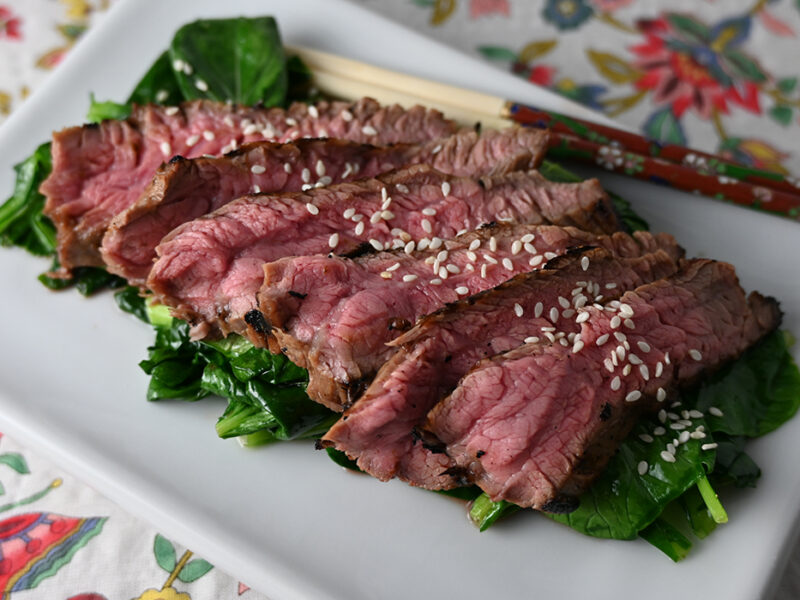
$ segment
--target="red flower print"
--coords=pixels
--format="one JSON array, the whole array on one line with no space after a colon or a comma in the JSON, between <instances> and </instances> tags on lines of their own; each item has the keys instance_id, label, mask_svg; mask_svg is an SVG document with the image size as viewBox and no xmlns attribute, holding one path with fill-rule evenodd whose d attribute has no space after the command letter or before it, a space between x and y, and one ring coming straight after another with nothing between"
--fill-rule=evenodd
<instances>
[{"instance_id":1,"label":"red flower print","mask_svg":"<svg viewBox=\"0 0 800 600\"><path fill-rule=\"evenodd\" d=\"M108 600L105 596L95 593L83 593L69 598L66 600Z\"/></svg>"},{"instance_id":2,"label":"red flower print","mask_svg":"<svg viewBox=\"0 0 800 600\"><path fill-rule=\"evenodd\" d=\"M0 4L0 38L6 38L18 40L23 38L20 30L22 21L19 17L15 17L10 9L6 6Z\"/></svg>"},{"instance_id":3,"label":"red flower print","mask_svg":"<svg viewBox=\"0 0 800 600\"><path fill-rule=\"evenodd\" d=\"M747 57L738 47L748 35L750 26L749 18L728 20L711 27L684 15L668 14L658 19L638 22L638 26L645 36L644 42L631 48L636 57L634 64L643 74L633 83L638 89L653 91L653 101L658 104L670 104L676 117L680 118L685 111L692 109L703 118L708 118L715 111L728 114L730 104L736 104L752 112L760 113L758 84L768 79L754 60Z\"/></svg>"},{"instance_id":4,"label":"red flower print","mask_svg":"<svg viewBox=\"0 0 800 600\"><path fill-rule=\"evenodd\" d=\"M541 86L548 87L553 83L553 76L556 70L554 67L543 65L535 65L530 70L528 78L531 82Z\"/></svg>"},{"instance_id":5,"label":"red flower print","mask_svg":"<svg viewBox=\"0 0 800 600\"><path fill-rule=\"evenodd\" d=\"M508 17L510 13L510 8L508 0L470 0L470 17L473 19L483 16L497 13Z\"/></svg>"}]
</instances>

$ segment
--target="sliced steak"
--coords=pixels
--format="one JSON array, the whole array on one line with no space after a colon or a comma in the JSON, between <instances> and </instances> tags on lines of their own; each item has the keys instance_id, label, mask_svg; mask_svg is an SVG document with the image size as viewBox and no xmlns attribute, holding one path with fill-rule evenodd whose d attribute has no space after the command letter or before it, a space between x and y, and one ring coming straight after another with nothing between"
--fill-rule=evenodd
<instances>
[{"instance_id":1,"label":"sliced steak","mask_svg":"<svg viewBox=\"0 0 800 600\"><path fill-rule=\"evenodd\" d=\"M521 506L566 513L578 506L577 496L601 470L642 413L662 406L671 390L696 382L705 373L727 363L780 324L781 316L777 302L753 292L747 299L730 264L701 259L686 262L677 274L625 293L618 302L609 305L612 310L587 307L579 338L566 347L556 344L531 343L478 364L461 382L453 393L430 412L427 425L446 446L447 453L466 474L495 500L505 499Z\"/></svg>"},{"instance_id":2,"label":"sliced steak","mask_svg":"<svg viewBox=\"0 0 800 600\"><path fill-rule=\"evenodd\" d=\"M467 233L422 251L398 250L363 255L352 259L319 255L287 258L264 265L264 283L259 294L259 307L278 344L294 363L310 369L308 392L312 398L335 410L340 410L354 401L380 367L396 351L385 344L412 326L418 318L459 299L496 286L514 276L543 265L548 259L565 253L569 248L593 243L598 236L578 229L547 226L498 224Z\"/></svg>"},{"instance_id":3,"label":"sliced steak","mask_svg":"<svg viewBox=\"0 0 800 600\"><path fill-rule=\"evenodd\" d=\"M181 226L168 235L157 248L158 258L146 283L159 299L195 326L195 335L248 331L245 315L256 307L256 295L263 281L263 264L282 257L331 252L346 254L369 242L377 250L413 241L424 250L433 238L449 238L493 220L508 220L536 224L562 220L571 221L583 209L597 216L592 222L596 231L618 225L614 214L603 207L609 200L596 180L569 185L550 183L535 172L477 179L447 176L426 165L418 165L374 178L286 195L252 195L238 199L212 213ZM538 206L544 197L545 209Z\"/></svg>"},{"instance_id":4,"label":"sliced steak","mask_svg":"<svg viewBox=\"0 0 800 600\"><path fill-rule=\"evenodd\" d=\"M287 141L301 137L338 137L362 143L384 144L404 142L417 143L446 136L455 132L455 125L438 112L418 107L406 110L398 106L382 107L372 99L363 99L355 103L324 102L314 106L294 104L288 110L239 107L205 101L190 102L178 107L136 106L127 120L109 120L97 125L70 128L54 134L52 147L53 171L40 187L47 200L44 211L57 226L60 264L67 270L77 266L103 266L98 247L112 218L137 200L145 189L159 165L177 155L188 157L219 154L235 149L243 143L261 140Z\"/></svg>"},{"instance_id":5,"label":"sliced steak","mask_svg":"<svg viewBox=\"0 0 800 600\"><path fill-rule=\"evenodd\" d=\"M214 210L241 196L251 192L278 193L299 191L352 179L368 178L406 165L428 163L441 172L464 176L478 176L533 169L541 162L547 143L547 133L540 130L514 128L503 131L486 131L480 134L472 130L463 130L450 137L416 145L399 144L379 147L336 139L305 139L286 144L259 142L248 144L222 157L202 157L185 160L174 160L161 166L142 196L131 206L115 217L103 239L102 253L109 270L128 279L130 283L143 284L152 266L157 243L177 226Z\"/></svg>"},{"instance_id":6,"label":"sliced steak","mask_svg":"<svg viewBox=\"0 0 800 600\"><path fill-rule=\"evenodd\" d=\"M400 349L382 368L363 396L325 436L324 440L356 459L362 469L383 480L398 477L419 486L435 489L451 487L460 483L459 473L435 441L430 444L419 438L418 431L430 409L456 387L459 380L479 361L537 338L571 345L580 326L575 319L576 311L588 302L617 298L625 291L675 272L677 257L682 253L670 236L638 233L635 238L619 233L609 238L598 238L597 243L606 247L579 251L552 260L543 270L520 275L491 290L447 306L421 320L415 328L393 342Z\"/></svg>"}]
</instances>

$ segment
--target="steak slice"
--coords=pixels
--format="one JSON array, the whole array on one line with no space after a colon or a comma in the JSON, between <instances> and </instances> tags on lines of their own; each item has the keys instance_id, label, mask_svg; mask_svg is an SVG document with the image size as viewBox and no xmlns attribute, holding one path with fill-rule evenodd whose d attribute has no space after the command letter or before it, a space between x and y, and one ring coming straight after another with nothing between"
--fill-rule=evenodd
<instances>
[{"instance_id":1,"label":"steak slice","mask_svg":"<svg viewBox=\"0 0 800 600\"><path fill-rule=\"evenodd\" d=\"M178 107L136 106L127 120L109 120L102 123L70 128L54 133L52 146L53 172L41 185L41 191L47 198L44 213L53 220L57 229L59 261L65 270L80 266L103 266L99 250L103 234L114 216L134 203L145 189L159 165L177 155L188 157L219 154L235 149L241 144L258 140L286 141L302 137L337 137L363 143L384 144L404 142L418 143L447 136L455 131L455 124L445 119L439 112L418 107L406 110L398 106L382 107L372 99L362 99L355 103L323 102L315 106L294 103L288 110L243 107L205 101L189 102Z\"/></svg>"},{"instance_id":2,"label":"steak slice","mask_svg":"<svg viewBox=\"0 0 800 600\"><path fill-rule=\"evenodd\" d=\"M305 139L286 144L256 141L222 157L203 157L187 160L173 160L161 166L143 194L134 204L115 217L103 238L102 253L109 270L135 284L143 284L155 258L155 248L162 238L179 225L217 209L234 199L251 192L276 193L299 191L351 179L369 178L405 165L428 163L441 172L464 176L480 176L535 168L540 163L547 145L547 133L541 130L512 128L504 131L489 130L479 134L472 130L463 130L450 137L416 145L398 144L380 147L335 139Z\"/></svg>"},{"instance_id":3,"label":"steak slice","mask_svg":"<svg viewBox=\"0 0 800 600\"><path fill-rule=\"evenodd\" d=\"M422 319L416 327L391 344L401 348L382 368L360 400L324 436L323 441L355 458L362 469L383 480L398 477L419 486L435 489L452 487L461 483L459 474L439 443L420 438L417 431L431 408L456 387L459 380L481 359L516 347L533 338L551 339L571 345L580 327L574 317L576 310L589 301L618 298L624 291L675 272L677 257L682 253L670 236L637 233L635 238L618 232L609 238L597 238L602 248L579 250L553 260L542 270L520 275L493 289L450 305ZM586 271L583 258L590 260ZM606 287L612 281L617 285Z\"/></svg>"},{"instance_id":4,"label":"steak slice","mask_svg":"<svg viewBox=\"0 0 800 600\"><path fill-rule=\"evenodd\" d=\"M607 309L588 307L575 345L531 343L479 363L460 383L453 393L430 412L427 425L445 445L448 454L466 474L495 500L504 499L521 506L566 513L578 506L577 496L602 469L641 414L661 406L671 390L696 382L703 374L731 360L780 324L781 315L776 301L754 293L746 297L731 265L704 259L687 261L675 275L627 292Z\"/></svg>"},{"instance_id":5,"label":"steak slice","mask_svg":"<svg viewBox=\"0 0 800 600\"><path fill-rule=\"evenodd\" d=\"M231 332L248 333L247 313L256 308L256 295L264 279L263 264L284 257L330 252L346 254L369 242L378 250L413 241L424 250L434 238L447 238L494 220L509 220L533 224L563 221L574 222L573 215L584 210L593 214L594 230L603 230L619 224L608 205L608 199L596 179L576 184L553 184L536 173L518 173L478 179L447 176L426 165L417 165L375 178L285 195L253 195L240 198L208 215L185 224L170 233L157 248L158 258L146 283L160 301L174 309L173 313L195 325L194 336ZM256 344L262 339L257 321L249 330ZM538 205L544 197L544 209Z\"/></svg>"},{"instance_id":6,"label":"steak slice","mask_svg":"<svg viewBox=\"0 0 800 600\"><path fill-rule=\"evenodd\" d=\"M355 400L381 366L396 350L385 344L409 328L420 317L459 299L496 286L515 275L543 265L547 259L563 254L570 248L591 243L599 236L573 228L513 224L493 224L422 251L398 250L363 255L352 259L321 255L286 258L264 265L264 283L259 293L259 307L277 344L294 363L309 369L310 379L307 391L309 396L334 410L341 410Z\"/></svg>"}]
</instances>

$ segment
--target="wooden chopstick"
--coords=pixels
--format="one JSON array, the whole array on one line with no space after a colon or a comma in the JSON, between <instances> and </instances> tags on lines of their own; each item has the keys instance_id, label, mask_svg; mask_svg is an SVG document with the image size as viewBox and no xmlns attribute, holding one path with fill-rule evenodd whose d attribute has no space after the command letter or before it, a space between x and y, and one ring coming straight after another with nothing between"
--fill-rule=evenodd
<instances>
[{"instance_id":1,"label":"wooden chopstick","mask_svg":"<svg viewBox=\"0 0 800 600\"><path fill-rule=\"evenodd\" d=\"M552 137L549 155L558 158L576 160L602 166L611 171L638 179L733 202L742 206L760 209L800 221L800 189L780 174L746 167L710 154L675 145L662 145L630 132L546 111L493 96L396 72L331 54L303 47L287 47L288 52L298 55L311 69L316 87L329 95L348 99L370 96L383 103L398 103L404 106L422 104L436 109L463 125L471 126L478 122L491 128L505 128L515 123L551 129Z\"/></svg>"}]
</instances>

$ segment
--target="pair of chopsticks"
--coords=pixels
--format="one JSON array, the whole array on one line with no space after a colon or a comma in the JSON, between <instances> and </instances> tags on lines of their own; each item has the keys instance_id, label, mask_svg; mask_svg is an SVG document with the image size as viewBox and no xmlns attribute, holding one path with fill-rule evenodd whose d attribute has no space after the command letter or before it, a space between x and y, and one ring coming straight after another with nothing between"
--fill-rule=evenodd
<instances>
[{"instance_id":1,"label":"pair of chopsticks","mask_svg":"<svg viewBox=\"0 0 800 600\"><path fill-rule=\"evenodd\" d=\"M351 98L370 96L383 103L398 103L405 106L421 104L440 110L449 117L465 125L481 124L493 128L508 127L514 123L551 130L549 156L589 163L626 176L732 202L744 206L761 209L800 221L800 184L778 173L747 167L714 155L671 144L661 144L630 132L551 112L497 97L395 72L338 56L302 47L289 47L288 51L299 56L313 72L315 86L332 97Z\"/></svg>"}]
</instances>

